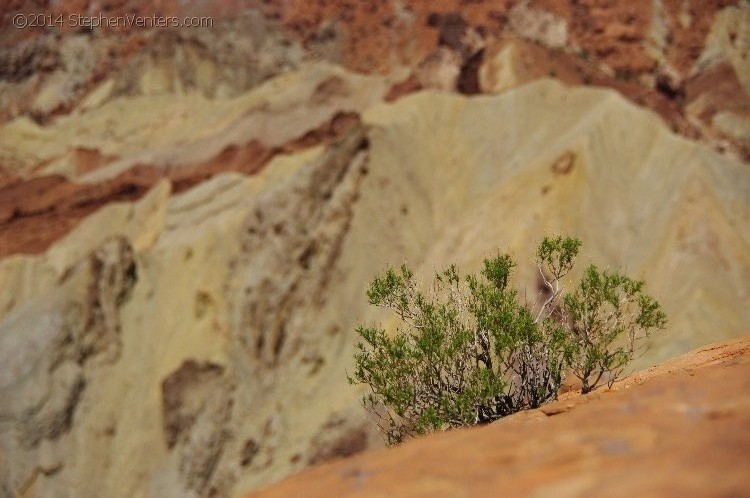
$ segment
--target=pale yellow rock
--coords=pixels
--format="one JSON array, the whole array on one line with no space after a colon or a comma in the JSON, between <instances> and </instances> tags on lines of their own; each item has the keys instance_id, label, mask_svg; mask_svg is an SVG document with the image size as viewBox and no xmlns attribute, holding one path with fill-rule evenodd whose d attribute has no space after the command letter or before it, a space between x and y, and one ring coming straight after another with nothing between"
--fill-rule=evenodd
<instances>
[{"instance_id":1,"label":"pale yellow rock","mask_svg":"<svg viewBox=\"0 0 750 498\"><path fill-rule=\"evenodd\" d=\"M105 103L111 96L115 85L115 80L109 79L99 85L89 93L80 106L79 109L85 112L99 107Z\"/></svg>"},{"instance_id":2,"label":"pale yellow rock","mask_svg":"<svg viewBox=\"0 0 750 498\"><path fill-rule=\"evenodd\" d=\"M527 0L518 3L509 11L509 22L514 31L521 34L527 39L538 42L550 48L563 48L567 45L568 39L568 30L567 23L550 12L540 8L532 7L530 2Z\"/></svg>"},{"instance_id":3,"label":"pale yellow rock","mask_svg":"<svg viewBox=\"0 0 750 498\"><path fill-rule=\"evenodd\" d=\"M461 66L462 62L460 54L446 47L440 47L423 61L422 61L415 71L415 75L421 88L427 88L449 92L454 90L461 72Z\"/></svg>"},{"instance_id":4,"label":"pale yellow rock","mask_svg":"<svg viewBox=\"0 0 750 498\"><path fill-rule=\"evenodd\" d=\"M724 111L716 114L712 119L712 125L721 132L726 135L741 140L750 140L750 115L741 115L728 111Z\"/></svg>"},{"instance_id":5,"label":"pale yellow rock","mask_svg":"<svg viewBox=\"0 0 750 498\"><path fill-rule=\"evenodd\" d=\"M147 65L140 77L139 82L139 91L144 95L156 95L170 92L176 90L175 85L175 79L170 76L170 67L151 63Z\"/></svg>"},{"instance_id":6,"label":"pale yellow rock","mask_svg":"<svg viewBox=\"0 0 750 498\"><path fill-rule=\"evenodd\" d=\"M666 14L662 0L654 0L652 10L651 22L649 27L646 51L651 58L661 63L665 62L665 54L668 44L668 40L670 29L669 20Z\"/></svg>"},{"instance_id":7,"label":"pale yellow rock","mask_svg":"<svg viewBox=\"0 0 750 498\"><path fill-rule=\"evenodd\" d=\"M163 229L171 188L167 180L158 183L137 203L113 203L103 208L94 215L86 219L63 239L59 241L42 256L14 255L0 260L0 319L13 308L25 301L32 300L53 288L68 269L108 240L119 236L126 237L137 251L144 251L155 243Z\"/></svg>"},{"instance_id":8,"label":"pale yellow rock","mask_svg":"<svg viewBox=\"0 0 750 498\"><path fill-rule=\"evenodd\" d=\"M740 1L737 5L724 8L715 16L702 53L695 64L694 72L723 60L728 62L732 65L745 93L750 94L750 4Z\"/></svg>"},{"instance_id":9,"label":"pale yellow rock","mask_svg":"<svg viewBox=\"0 0 750 498\"><path fill-rule=\"evenodd\" d=\"M544 233L574 233L584 241L583 265L589 260L647 279L650 291L659 297L670 317L670 329L655 337L650 352L639 361L643 366L715 340L718 334L734 337L744 332L750 311L742 304L750 293L750 225L750 179L745 168L670 133L655 115L635 108L612 91L583 89L569 90L552 81L541 81L507 92L499 98L483 97L467 100L456 97L421 94L402 100L398 108L383 105L366 113L366 121L374 126L372 168L376 171L398 163L409 175L394 171L390 178L395 185L413 184L417 192L409 210L425 206L418 216L433 227L433 240L426 259L427 271L454 261L464 267L477 268L482 257L498 249L518 255L521 291L533 299L536 288L534 268L527 256ZM568 174L555 174L551 166L567 152L576 157Z\"/></svg>"},{"instance_id":10,"label":"pale yellow rock","mask_svg":"<svg viewBox=\"0 0 750 498\"><path fill-rule=\"evenodd\" d=\"M211 61L203 58L197 53L193 47L188 46L185 47L186 57L192 70L194 77L199 88L211 89L215 87L219 78L215 64Z\"/></svg>"},{"instance_id":11,"label":"pale yellow rock","mask_svg":"<svg viewBox=\"0 0 750 498\"><path fill-rule=\"evenodd\" d=\"M43 113L48 113L54 111L60 104L62 98L60 91L60 81L52 80L42 88L34 100L33 107L36 111Z\"/></svg>"},{"instance_id":12,"label":"pale yellow rock","mask_svg":"<svg viewBox=\"0 0 750 498\"><path fill-rule=\"evenodd\" d=\"M424 91L365 111L365 130L353 130L338 143L275 159L256 177L224 173L176 196L161 184L139 202L102 208L43 255L6 258L0 264L0 330L5 352L22 351L30 357L23 363L9 355L0 390L18 412L40 395L28 386L44 385L63 402L79 378L86 382L66 433L45 437L43 450L19 421L0 429L0 461L13 461L6 472L13 487L28 477L39 461L65 463L57 473L34 481L39 495L58 495L74 489L76 496L203 496L214 485L220 494L236 495L303 469L316 454L319 434L362 435L362 444L372 444L374 431L358 404L358 391L347 384L358 324L395 324L384 311L367 306L366 284L387 266L408 262L427 283L434 269L454 262L467 271L478 269L482 258L499 250L512 252L519 265L514 285L532 301L537 288L532 249L543 235L563 232L579 236L585 244L575 277L589 261L643 278L669 314L669 329L655 336L639 365L650 364L717 339L746 333L750 314L750 180L746 167L672 134L656 116L632 105L613 91L569 88L545 79L492 96L464 97ZM284 108L283 99L310 99L327 70L305 83L293 74L267 84L257 102L266 102L280 127L303 112ZM253 125L219 103L205 104L208 119L195 127L245 136ZM55 344L94 344L80 364L66 360L56 369ZM66 139L65 129L45 130L54 141ZM348 97L364 108L371 97ZM18 447L17 430L32 448ZM200 402L191 403L190 392L201 393ZM148 115L154 117L165 109L156 106ZM58 404L42 406L55 415ZM191 119L205 111L189 110ZM95 112L117 103L110 100Z\"/></svg>"},{"instance_id":13,"label":"pale yellow rock","mask_svg":"<svg viewBox=\"0 0 750 498\"><path fill-rule=\"evenodd\" d=\"M516 86L522 81L523 75L526 71L523 69L517 45L513 43L509 43L502 46L495 46L489 49L486 57L479 70L479 84L483 93L500 93Z\"/></svg>"},{"instance_id":14,"label":"pale yellow rock","mask_svg":"<svg viewBox=\"0 0 750 498\"><path fill-rule=\"evenodd\" d=\"M181 462L171 462L163 443L161 381L189 358L225 365L231 352L229 304L235 299L226 293L225 282L231 278L230 262L240 255L239 239L235 237L259 195L280 185L322 154L322 149L317 147L292 156L277 156L261 174L250 178L236 174L222 174L170 200L168 182L162 182L137 203L113 205L101 209L42 256L15 256L0 262L4 327L14 328L25 303L35 307L34 318L41 328L38 334L51 342L64 307L61 296L87 296L87 283L71 289L70 285L61 293L56 287L64 273L102 244L116 236L125 236L138 254L137 285L120 313L119 326L122 332L122 349L118 360L105 374L87 378L86 391L92 402L77 422L76 437L56 440L53 448L65 448L66 479L81 479L76 493L83 496L161 495L167 489L182 489L177 477ZM166 489L135 477L169 464ZM247 417L252 426L275 413L274 405ZM40 477L35 484L41 489L56 490L62 481L47 482ZM276 464L272 470L282 476L287 467ZM24 356L33 357L33 345L27 346ZM101 478L96 480L89 473L96 467ZM29 331L22 318L18 330ZM47 314L53 317L51 321L38 318ZM114 433L102 439L102 432Z\"/></svg>"},{"instance_id":15,"label":"pale yellow rock","mask_svg":"<svg viewBox=\"0 0 750 498\"><path fill-rule=\"evenodd\" d=\"M232 98L208 98L200 91L176 92L161 76L168 70L158 66L144 77L149 81L143 95L112 97L98 105L70 115L62 116L47 126L41 128L23 116L0 125L0 160L12 170L21 173L43 162L53 163L41 173L58 172L74 175L74 167L65 160L71 149L77 147L95 151L116 159L109 165L77 179L84 182L98 182L115 176L136 164L163 165L194 164L211 159L227 147L244 145L255 139L270 147L282 145L327 122L338 112L360 111L382 100L389 85L385 78L360 76L328 63L308 64L298 71L281 75L246 93Z\"/></svg>"}]
</instances>

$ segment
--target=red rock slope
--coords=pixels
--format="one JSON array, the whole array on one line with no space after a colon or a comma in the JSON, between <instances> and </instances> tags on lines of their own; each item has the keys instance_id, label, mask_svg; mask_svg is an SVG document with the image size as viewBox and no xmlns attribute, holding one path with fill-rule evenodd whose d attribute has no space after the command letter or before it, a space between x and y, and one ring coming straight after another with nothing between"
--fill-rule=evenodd
<instances>
[{"instance_id":1,"label":"red rock slope","mask_svg":"<svg viewBox=\"0 0 750 498\"><path fill-rule=\"evenodd\" d=\"M750 336L736 340L715 344L693 352L626 379L610 390L603 389L586 396L569 397L541 409L525 412L484 427L441 434L411 442L395 449L368 453L312 469L250 496L265 497L298 496L452 496L736 496L745 495L750 485Z\"/></svg>"}]
</instances>

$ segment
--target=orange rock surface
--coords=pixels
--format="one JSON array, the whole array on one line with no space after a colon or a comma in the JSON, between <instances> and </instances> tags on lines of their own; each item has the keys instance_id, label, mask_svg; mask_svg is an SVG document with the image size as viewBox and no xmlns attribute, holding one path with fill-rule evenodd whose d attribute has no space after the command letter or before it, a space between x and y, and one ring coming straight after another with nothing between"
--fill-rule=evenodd
<instances>
[{"instance_id":1,"label":"orange rock surface","mask_svg":"<svg viewBox=\"0 0 750 498\"><path fill-rule=\"evenodd\" d=\"M448 496L742 496L750 487L750 337L711 345L630 377L616 384L612 389L601 388L587 396L567 395L557 402L537 410L523 412L487 426L432 435L392 449L370 452L314 468L248 497L317 496L387 496L391 497Z\"/></svg>"}]
</instances>

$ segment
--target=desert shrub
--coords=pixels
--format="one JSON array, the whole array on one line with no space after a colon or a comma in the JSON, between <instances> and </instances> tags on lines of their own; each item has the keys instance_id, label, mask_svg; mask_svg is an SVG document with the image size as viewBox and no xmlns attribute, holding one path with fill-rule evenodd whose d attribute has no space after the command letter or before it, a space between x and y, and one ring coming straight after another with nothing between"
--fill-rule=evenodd
<instances>
[{"instance_id":1,"label":"desert shrub","mask_svg":"<svg viewBox=\"0 0 750 498\"><path fill-rule=\"evenodd\" d=\"M623 275L600 270L592 264L587 268L583 277L574 291L564 297L563 314L569 348L566 360L570 370L582 383L582 393L590 392L606 375L609 386L619 377L642 343L652 330L665 328L666 317L656 300L643 292L644 281L631 279Z\"/></svg>"},{"instance_id":2,"label":"desert shrub","mask_svg":"<svg viewBox=\"0 0 750 498\"><path fill-rule=\"evenodd\" d=\"M370 304L390 309L400 322L393 335L381 327L358 326L359 341L354 358L355 368L348 380L353 384L364 384L368 388L362 402L373 414L388 443L398 443L407 438L436 430L488 422L518 411L539 406L556 398L565 373L568 369L582 381L583 392L588 392L604 378L611 382L620 375L636 350L637 343L653 329L664 327L665 318L656 301L642 292L644 283L615 273L603 272L591 265L573 292L563 297L562 280L572 269L581 244L578 239L566 237L544 238L537 249L536 262L544 288L534 303L521 302L517 292L508 285L515 264L508 254L486 259L479 275L461 276L455 265L435 274L433 285L423 292L407 264L398 269L389 268L372 282L367 293Z\"/></svg>"}]
</instances>

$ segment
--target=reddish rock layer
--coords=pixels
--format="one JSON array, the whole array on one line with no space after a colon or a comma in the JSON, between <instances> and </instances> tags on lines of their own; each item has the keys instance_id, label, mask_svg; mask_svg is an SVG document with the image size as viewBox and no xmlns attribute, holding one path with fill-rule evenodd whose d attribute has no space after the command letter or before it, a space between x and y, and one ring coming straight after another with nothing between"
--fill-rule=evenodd
<instances>
[{"instance_id":1,"label":"reddish rock layer","mask_svg":"<svg viewBox=\"0 0 750 498\"><path fill-rule=\"evenodd\" d=\"M154 181L153 175L148 175L146 171L134 169L112 181L88 186L73 184L60 175L52 175L14 183L0 189L0 258L16 253L34 254L43 252L54 242L69 232L85 217L110 202L135 200L145 193Z\"/></svg>"},{"instance_id":2,"label":"reddish rock layer","mask_svg":"<svg viewBox=\"0 0 750 498\"><path fill-rule=\"evenodd\" d=\"M368 73L385 73L402 65L416 70L436 56L438 47L456 54L462 71L455 88L465 93L476 93L476 69L482 64L483 46L514 38L537 40L536 53L529 49L529 63L545 69L544 59L552 60L544 74L554 72L562 78L572 68L588 64L591 74L585 78L589 83L618 89L638 104L648 107L665 117L674 129L690 138L704 138L714 145L722 139L740 159L750 159L750 142L738 137L726 137L715 130L710 116L704 113L701 132L686 122L684 107L693 101L694 92L686 92L691 69L700 54L715 14L737 0L715 0L703 2L664 1L661 7L652 2L541 0L497 0L477 1L439 0L432 2L359 2L336 0L270 2L259 0L212 0L187 4L173 0L146 2L135 0L77 0L73 2L13 1L0 5L0 21L10 26L13 14L37 12L67 18L69 14L103 15L182 16L186 15L211 16L218 30L222 20L235 18L249 9L259 9L273 25L299 39L313 54L339 62L351 69ZM148 29L99 29L95 30L96 44L106 44L109 55L74 87L80 101L100 81L122 69L129 58L152 45ZM33 73L48 74L60 64L58 54L48 54L49 42L0 56L0 79L19 82ZM62 100L58 108L39 110L32 105L35 92L43 87L37 82L35 87L18 93L0 112L0 121L25 113L41 124L74 109L76 99ZM728 95L709 96L717 110L742 109L749 97L737 86L737 77L710 70L708 75L696 74L699 84L706 80L730 91ZM533 23L517 22L519 15L528 21L546 15L568 27L561 48L541 55L544 38ZM0 46L8 46L43 33L40 29L9 29L0 34ZM426 86L414 76L392 90L389 100ZM51 28L51 32L68 33L72 30ZM597 68L607 68L608 76Z\"/></svg>"},{"instance_id":3,"label":"reddish rock layer","mask_svg":"<svg viewBox=\"0 0 750 498\"><path fill-rule=\"evenodd\" d=\"M297 33L311 45L325 36L340 36L344 42L344 60L347 66L359 71L378 72L389 70L394 62L415 64L433 50L440 41L450 37L449 31L461 23L441 23L439 19L450 16L478 29L484 35L498 35L507 27L511 9L522 2L515 0L473 1L441 0L430 2L402 2L399 10L396 2L356 2L321 0L313 3L295 0L287 2L262 2L265 13ZM549 12L568 23L570 44L575 44L622 74L636 74L653 70L656 62L648 55L646 44L654 15L652 2L639 2L586 0L575 2L560 0L538 0L529 3L530 8L538 8ZM737 2L729 0L717 0L706 2L691 2L685 7L680 0L665 1L664 14L669 25L669 40L666 53L668 60L681 71L687 71L700 53L714 15L720 9ZM677 21L681 14L689 16L689 26Z\"/></svg>"},{"instance_id":4,"label":"reddish rock layer","mask_svg":"<svg viewBox=\"0 0 750 498\"><path fill-rule=\"evenodd\" d=\"M51 175L23 181L0 173L0 259L14 253L37 254L45 251L56 241L68 233L86 217L110 202L137 200L162 178L168 178L172 183L173 192L178 193L188 189L220 172L235 171L250 175L258 172L277 154L298 151L315 145L331 143L360 124L359 116L352 113L339 113L323 125L310 131L281 147L268 147L256 141L240 146L230 146L208 161L190 165L160 168L143 165L136 166L110 180L96 184L75 184L59 175Z\"/></svg>"},{"instance_id":5,"label":"reddish rock layer","mask_svg":"<svg viewBox=\"0 0 750 498\"><path fill-rule=\"evenodd\" d=\"M311 46L334 41L340 44L343 63L352 69L367 72L387 72L396 64L416 65L440 43L449 44L464 24L474 27L484 36L497 36L507 28L511 9L523 3L519 0L466 1L452 0L388 2L360 2L336 0L270 2L259 0L213 0L192 5L170 0L147 2L122 0L61 2L50 5L45 1L21 2L13 0L0 7L0 21L7 26L16 12L43 12L55 16L81 13L92 15L103 13L110 16L127 14L154 15L210 15L216 22L250 8L259 8L271 19L277 20ZM541 9L551 13L568 24L569 45L576 45L623 74L636 74L653 70L655 62L646 49L654 12L652 2L641 2L585 0L574 2L563 0L536 0L528 4L530 9ZM665 0L663 11L668 30L666 50L667 60L684 73L699 55L712 20L718 10L738 2L729 0L684 3L680 0ZM4 33L7 41L29 36L43 30L24 29Z\"/></svg>"},{"instance_id":6,"label":"reddish rock layer","mask_svg":"<svg viewBox=\"0 0 750 498\"><path fill-rule=\"evenodd\" d=\"M620 382L612 390L600 389L586 396L569 396L541 409L521 413L488 426L439 434L413 441L395 449L367 453L309 470L249 497L315 496L528 496L743 496L750 486L747 464L750 459L750 336L700 349Z\"/></svg>"}]
</instances>

